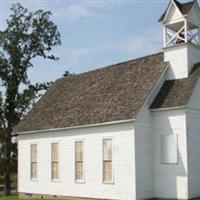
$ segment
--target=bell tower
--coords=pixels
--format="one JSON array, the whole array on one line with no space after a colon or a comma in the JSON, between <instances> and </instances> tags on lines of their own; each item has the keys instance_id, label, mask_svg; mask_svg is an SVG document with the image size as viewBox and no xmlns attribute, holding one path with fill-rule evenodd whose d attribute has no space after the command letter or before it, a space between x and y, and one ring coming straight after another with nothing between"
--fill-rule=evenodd
<instances>
[{"instance_id":1,"label":"bell tower","mask_svg":"<svg viewBox=\"0 0 200 200\"><path fill-rule=\"evenodd\" d=\"M170 66L169 74L168 75L168 79L176 79L187 78L192 68L195 63L200 62L200 9L197 0L192 1L185 3L181 3L176 0L171 0L166 10L160 18L159 21L163 23L163 39L164 57L164 61L169 62Z\"/></svg>"}]
</instances>

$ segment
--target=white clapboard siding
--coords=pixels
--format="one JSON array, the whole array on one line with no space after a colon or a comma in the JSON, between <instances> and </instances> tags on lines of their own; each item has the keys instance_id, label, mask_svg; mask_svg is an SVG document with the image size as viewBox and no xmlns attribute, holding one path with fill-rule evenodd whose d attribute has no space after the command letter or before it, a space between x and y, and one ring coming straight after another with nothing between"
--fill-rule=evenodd
<instances>
[{"instance_id":1,"label":"white clapboard siding","mask_svg":"<svg viewBox=\"0 0 200 200\"><path fill-rule=\"evenodd\" d=\"M153 173L154 181L154 196L161 198L174 198L187 199L188 195L188 181L187 174L188 176L187 162L187 151L186 128L186 117L184 108L179 110L172 110L160 111L154 112L153 117L153 129L154 135L153 139L154 143L153 145L154 149L153 154L154 156L153 161L154 169ZM172 134L177 137L178 147L178 163L162 163L161 154L162 150L160 141L161 134Z\"/></svg>"},{"instance_id":2,"label":"white clapboard siding","mask_svg":"<svg viewBox=\"0 0 200 200\"><path fill-rule=\"evenodd\" d=\"M188 105L186 115L187 113L187 135L188 155L188 165L189 193L189 198L192 198L200 196L200 189L199 191L200 185L200 135L200 82L199 80L193 92L193 94L190 100Z\"/></svg>"},{"instance_id":3,"label":"white clapboard siding","mask_svg":"<svg viewBox=\"0 0 200 200\"><path fill-rule=\"evenodd\" d=\"M19 182L18 191L24 193L33 193L68 196L97 198L131 200L135 199L135 169L134 162L135 158L134 147L134 136L133 121L132 123L128 123L103 126L57 132L51 132L21 135L19 138L18 149L19 147ZM113 138L113 171L114 175L112 184L103 184L102 163L102 140L105 138ZM84 183L75 183L74 160L74 142L81 139L84 140L84 172L85 176ZM59 145L59 160L60 176L59 180L53 181L51 179L51 143L56 141ZM30 181L30 175L29 148L32 143L37 143L38 147L38 180Z\"/></svg>"}]
</instances>

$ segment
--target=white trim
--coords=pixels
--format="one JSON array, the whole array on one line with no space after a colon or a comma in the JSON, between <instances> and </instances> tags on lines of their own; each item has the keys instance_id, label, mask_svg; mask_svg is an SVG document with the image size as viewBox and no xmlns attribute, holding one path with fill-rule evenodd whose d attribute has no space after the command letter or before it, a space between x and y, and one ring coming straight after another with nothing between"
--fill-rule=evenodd
<instances>
[{"instance_id":1,"label":"white trim","mask_svg":"<svg viewBox=\"0 0 200 200\"><path fill-rule=\"evenodd\" d=\"M184 31L185 37L184 35L185 38L184 39L186 44L188 41L188 24L186 19L184 19L184 27L183 25L184 29ZM179 35L178 34L178 36L179 36ZM179 39L180 39L180 38L179 37Z\"/></svg>"},{"instance_id":2,"label":"white trim","mask_svg":"<svg viewBox=\"0 0 200 200\"><path fill-rule=\"evenodd\" d=\"M166 35L167 31L167 27L165 26L163 26L163 45L164 49L167 45L166 46L167 37L167 33Z\"/></svg>"},{"instance_id":3,"label":"white trim","mask_svg":"<svg viewBox=\"0 0 200 200\"><path fill-rule=\"evenodd\" d=\"M15 135L30 134L38 133L47 132L59 131L66 130L70 130L82 128L86 128L98 126L102 126L116 124L124 123L133 122L136 120L134 119L128 119L126 120L113 121L109 122L101 123L86 125L75 126L69 127L58 128L48 129L38 130L32 131L28 131L16 133L12 133L12 135Z\"/></svg>"},{"instance_id":4,"label":"white trim","mask_svg":"<svg viewBox=\"0 0 200 200\"><path fill-rule=\"evenodd\" d=\"M144 107L148 101L155 89L158 85L168 69L170 65L170 64L166 62L167 64L164 70L160 76L158 80L153 87L147 97L138 113L137 113L135 121L137 118L138 118ZM159 92L158 90L158 92L155 96L154 99L155 99ZM161 90L161 88L163 84L162 84L160 88ZM151 104L153 102L152 100ZM150 108L149 110L151 110Z\"/></svg>"},{"instance_id":5,"label":"white trim","mask_svg":"<svg viewBox=\"0 0 200 200\"><path fill-rule=\"evenodd\" d=\"M200 80L200 79L199 77L196 83L194 88L193 89L192 94L189 99L187 107L187 109L190 109L193 110L191 109L195 110L193 109L198 110L198 108L196 108L190 107L190 104L192 103L190 103L194 95L196 89L199 89L197 87Z\"/></svg>"},{"instance_id":6,"label":"white trim","mask_svg":"<svg viewBox=\"0 0 200 200\"><path fill-rule=\"evenodd\" d=\"M167 50L168 49L177 47L182 46L189 46L189 45L198 49L200 49L200 46L190 42L183 42L185 43L176 44L172 46L163 47L163 50Z\"/></svg>"},{"instance_id":7,"label":"white trim","mask_svg":"<svg viewBox=\"0 0 200 200\"><path fill-rule=\"evenodd\" d=\"M163 46L163 50L167 50L173 48L181 46L187 46L188 43L189 45L189 42L185 43L186 42L182 43L176 44L170 46L164 47ZM191 44L192 43L190 43L190 44Z\"/></svg>"},{"instance_id":8,"label":"white trim","mask_svg":"<svg viewBox=\"0 0 200 200\"><path fill-rule=\"evenodd\" d=\"M77 184L85 184L85 139L83 138L79 138L81 139L75 139L74 142L74 182ZM76 179L76 142L82 142L83 146L83 150L82 148L83 154L83 179Z\"/></svg>"},{"instance_id":9,"label":"white trim","mask_svg":"<svg viewBox=\"0 0 200 200\"><path fill-rule=\"evenodd\" d=\"M193 112L198 112L199 114L200 110L200 109L197 108L189 107L187 105L186 110L195 111Z\"/></svg>"},{"instance_id":10,"label":"white trim","mask_svg":"<svg viewBox=\"0 0 200 200\"><path fill-rule=\"evenodd\" d=\"M102 177L101 175L102 179L101 177L102 181L102 184L114 184L114 137L112 136L108 136L106 137L102 137L102 142L101 140L102 146L101 144L102 148L102 152L101 150L102 156L102 169L101 167L102 171L101 170ZM110 181L104 181L104 140L111 140L112 148L112 180Z\"/></svg>"},{"instance_id":11,"label":"white trim","mask_svg":"<svg viewBox=\"0 0 200 200\"><path fill-rule=\"evenodd\" d=\"M173 1L175 0L171 0L167 9L167 11L163 20L164 23L166 19L171 8L172 4L173 3L175 7L179 12L182 16L183 16L183 15L180 10L177 6L175 2Z\"/></svg>"},{"instance_id":12,"label":"white trim","mask_svg":"<svg viewBox=\"0 0 200 200\"><path fill-rule=\"evenodd\" d=\"M183 17L179 18L178 18L175 20L173 20L169 22L163 22L163 25L169 28L170 25L173 25L181 22L185 22L183 21L187 15L183 15Z\"/></svg>"},{"instance_id":13,"label":"white trim","mask_svg":"<svg viewBox=\"0 0 200 200\"><path fill-rule=\"evenodd\" d=\"M185 106L176 106L178 107L174 107L160 108L150 109L150 111L155 112L169 110L175 110L180 109L184 109L187 107Z\"/></svg>"}]
</instances>

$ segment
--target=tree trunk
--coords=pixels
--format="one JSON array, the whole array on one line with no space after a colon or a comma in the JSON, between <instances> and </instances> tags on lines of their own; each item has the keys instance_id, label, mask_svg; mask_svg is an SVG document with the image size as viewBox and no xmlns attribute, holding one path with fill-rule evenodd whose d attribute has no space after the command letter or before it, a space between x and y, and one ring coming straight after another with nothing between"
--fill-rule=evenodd
<instances>
[{"instance_id":1,"label":"tree trunk","mask_svg":"<svg viewBox=\"0 0 200 200\"><path fill-rule=\"evenodd\" d=\"M5 171L4 179L5 189L5 195L7 196L11 194L11 159L10 161L11 157L10 159L11 153L11 144L12 146L11 141L10 134L9 134L7 143L6 144L6 156Z\"/></svg>"},{"instance_id":2,"label":"tree trunk","mask_svg":"<svg viewBox=\"0 0 200 200\"><path fill-rule=\"evenodd\" d=\"M6 170L5 175L5 195L8 196L11 194L11 175L10 170Z\"/></svg>"}]
</instances>

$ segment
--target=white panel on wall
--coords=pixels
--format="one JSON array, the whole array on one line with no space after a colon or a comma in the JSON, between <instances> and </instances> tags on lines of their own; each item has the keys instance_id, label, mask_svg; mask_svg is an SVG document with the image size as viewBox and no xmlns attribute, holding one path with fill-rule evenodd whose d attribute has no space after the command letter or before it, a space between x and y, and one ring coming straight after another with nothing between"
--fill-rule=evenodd
<instances>
[{"instance_id":1,"label":"white panel on wall","mask_svg":"<svg viewBox=\"0 0 200 200\"><path fill-rule=\"evenodd\" d=\"M160 142L161 148L161 163L164 164L174 164L178 163L178 152L177 139L177 135L169 134L161 134L160 140L162 141Z\"/></svg>"}]
</instances>

